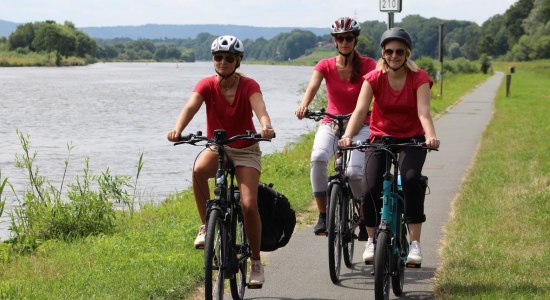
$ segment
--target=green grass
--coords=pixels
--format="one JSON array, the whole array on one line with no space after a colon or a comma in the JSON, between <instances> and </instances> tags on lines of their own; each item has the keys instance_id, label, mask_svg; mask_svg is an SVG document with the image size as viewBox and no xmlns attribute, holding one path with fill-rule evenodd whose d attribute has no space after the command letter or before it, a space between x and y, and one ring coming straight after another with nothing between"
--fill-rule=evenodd
<instances>
[{"instance_id":1,"label":"green grass","mask_svg":"<svg viewBox=\"0 0 550 300\"><path fill-rule=\"evenodd\" d=\"M453 204L453 216L446 228L446 235L441 268L437 271L435 288L438 297L458 299L550 299L550 162L549 158L550 148L550 88L547 83L550 76L550 60L528 63L516 63L516 73L512 75L511 96L506 98L504 83L498 94L494 117L483 136L480 148L474 163ZM505 64L497 64L502 71Z\"/></svg>"},{"instance_id":2,"label":"green grass","mask_svg":"<svg viewBox=\"0 0 550 300\"><path fill-rule=\"evenodd\" d=\"M0 67L12 67L35 66L56 66L56 57L54 52L49 56L45 53L37 53L33 52L25 54L21 54L13 51L0 51ZM88 63L85 59L71 56L71 57L61 59L61 66L80 66L85 65Z\"/></svg>"},{"instance_id":3,"label":"green grass","mask_svg":"<svg viewBox=\"0 0 550 300\"><path fill-rule=\"evenodd\" d=\"M0 298L25 299L87 299L91 298L106 299L185 299L191 296L202 283L203 275L203 252L195 250L192 243L200 224L191 191L185 191L157 206L146 206L129 218L118 218L116 234L87 238L71 242L49 241L43 244L32 255L10 255L9 245L0 244ZM315 218L316 210L312 204L309 176L309 158L314 134L306 134L298 142L290 145L282 152L264 156L262 181L274 183L276 189L287 196L298 213L299 225L311 225ZM466 92L470 90L486 77L469 80L458 76L448 81L444 102L453 103ZM456 90L456 98L451 98L451 88Z\"/></svg>"}]
</instances>

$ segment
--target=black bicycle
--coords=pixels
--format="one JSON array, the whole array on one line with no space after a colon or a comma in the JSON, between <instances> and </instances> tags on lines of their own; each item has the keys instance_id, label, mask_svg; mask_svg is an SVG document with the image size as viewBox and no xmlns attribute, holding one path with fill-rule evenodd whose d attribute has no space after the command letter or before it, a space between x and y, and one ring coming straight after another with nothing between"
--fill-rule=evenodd
<instances>
[{"instance_id":1,"label":"black bicycle","mask_svg":"<svg viewBox=\"0 0 550 300\"><path fill-rule=\"evenodd\" d=\"M327 193L328 197L327 224L329 267L330 278L333 283L339 282L342 256L345 264L348 268L352 266L352 262L354 250L354 243L357 238L356 230L359 226L360 222L360 202L354 200L346 172L350 149L343 149L338 147L335 154L334 171L333 175L329 176ZM336 136L340 140L345 131L345 123L351 116L351 114L339 115L335 115L328 113L322 108L320 111L306 113L305 117L316 121L320 121L326 116L332 119L333 125L336 126Z\"/></svg>"},{"instance_id":2,"label":"black bicycle","mask_svg":"<svg viewBox=\"0 0 550 300\"><path fill-rule=\"evenodd\" d=\"M437 150L428 147L423 143L412 140L411 142L403 143L396 143L395 138L388 136L383 136L380 143L371 143L368 141L356 143L355 149L373 148L377 151L381 151L385 153L386 157L386 167L382 178L384 178L382 196L381 220L375 235L374 275L375 277L375 299L388 299L389 295L390 279L393 292L396 296L400 296L403 292L405 268L409 250L409 245L407 237L407 229L404 219L404 208L405 200L401 190L400 192L398 154L399 150L408 147L418 148L430 150ZM422 175L421 179L427 187L427 177ZM420 267L420 265L411 265L407 267Z\"/></svg>"},{"instance_id":3,"label":"black bicycle","mask_svg":"<svg viewBox=\"0 0 550 300\"><path fill-rule=\"evenodd\" d=\"M217 148L218 156L218 167L215 179L214 198L207 201L205 249L205 299L223 299L225 280L229 280L232 299L243 299L245 294L248 260L252 255L244 227L244 221L240 201L240 193L235 181L235 169L231 160L226 157L224 146L236 140L270 141L270 140L252 132L227 138L225 130L215 130L213 139L203 136L200 131L195 134L182 135L181 141L173 145L187 144ZM248 288L261 288L261 286L255 285Z\"/></svg>"}]
</instances>

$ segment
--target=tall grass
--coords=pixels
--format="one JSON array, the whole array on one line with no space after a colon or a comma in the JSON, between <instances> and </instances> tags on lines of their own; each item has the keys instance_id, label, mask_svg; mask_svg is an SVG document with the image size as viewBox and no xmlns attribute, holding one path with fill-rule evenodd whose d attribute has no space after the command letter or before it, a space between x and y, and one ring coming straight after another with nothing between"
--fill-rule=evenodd
<instances>
[{"instance_id":1,"label":"tall grass","mask_svg":"<svg viewBox=\"0 0 550 300\"><path fill-rule=\"evenodd\" d=\"M119 218L114 220L115 232L108 235L94 235L72 241L62 240L50 240L40 245L35 252L29 255L17 255L0 263L0 298L29 299L172 299L186 299L203 283L203 252L194 250L193 241L200 222L191 191L185 190L156 206L146 205L134 212L134 217L123 220ZM309 176L309 158L313 141L313 134L305 134L297 142L287 146L283 152L263 156L263 170L261 180L265 182L272 182L277 190L287 196L298 213L300 224L310 224L315 220L316 209L312 204ZM478 83L457 79L456 89L465 93ZM0 244L0 257L5 250L5 245ZM448 99L449 103L453 103L458 99Z\"/></svg>"},{"instance_id":2,"label":"tall grass","mask_svg":"<svg viewBox=\"0 0 550 300\"><path fill-rule=\"evenodd\" d=\"M54 54L49 56L45 53L37 53L33 52L27 53L20 53L13 51L0 51L0 67L12 67L35 66L56 66L56 58ZM91 58L86 58L86 59L75 57L67 57L69 58L62 57L59 65L66 66L82 66L91 63L93 63L95 59Z\"/></svg>"},{"instance_id":3,"label":"tall grass","mask_svg":"<svg viewBox=\"0 0 550 300\"><path fill-rule=\"evenodd\" d=\"M67 145L68 153L61 182L58 188L51 183L48 178L41 175L40 169L35 163L37 153L32 151L29 140L29 136L17 131L23 151L16 159L16 167L26 171L28 182L26 190L19 196L10 185L17 204L15 208L8 212L11 222L9 228L11 238L5 242L10 245L10 250L20 253L31 253L47 240L72 240L86 237L91 235L110 234L114 232L116 213L114 204L120 204L129 208L131 218L134 209L135 193L135 185L133 194L127 191L132 187L127 176L112 176L108 168L99 177L89 173L89 159L86 159L86 165L82 177L77 176L75 182L67 184L67 193L63 191L66 174L73 145ZM7 177L2 183L0 191L0 200L7 181ZM142 163L142 155L138 164L138 172L135 183L136 185Z\"/></svg>"},{"instance_id":4,"label":"tall grass","mask_svg":"<svg viewBox=\"0 0 550 300\"><path fill-rule=\"evenodd\" d=\"M516 63L516 73L512 75L511 96L506 98L503 86L497 97L494 117L483 136L480 149L473 165L453 205L453 216L446 228L446 235L441 268L437 271L435 288L438 297L458 299L550 299L550 156L550 87L547 82L550 77L550 61L539 61L529 63ZM498 68L503 69L504 64L500 64Z\"/></svg>"}]
</instances>

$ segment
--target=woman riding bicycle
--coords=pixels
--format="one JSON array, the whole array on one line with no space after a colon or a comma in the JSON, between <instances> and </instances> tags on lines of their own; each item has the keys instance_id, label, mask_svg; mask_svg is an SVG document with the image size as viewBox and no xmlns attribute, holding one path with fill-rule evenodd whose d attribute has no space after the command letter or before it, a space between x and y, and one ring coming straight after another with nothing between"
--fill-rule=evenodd
<instances>
[{"instance_id":1,"label":"woman riding bicycle","mask_svg":"<svg viewBox=\"0 0 550 300\"><path fill-rule=\"evenodd\" d=\"M337 56L322 60L316 65L300 104L295 112L298 119L303 119L323 80L325 79L328 102L326 111L334 115L351 113L355 107L362 82L362 76L375 69L376 63L374 59L362 55L355 49L360 31L360 24L355 20L348 17L342 17L335 20L332 24L331 34L338 52ZM326 233L326 218L327 186L328 174L327 167L329 159L335 154L338 138L329 117L323 120L316 133L310 160L310 175L314 198L320 213L318 221L314 228L314 233L318 235ZM362 198L364 182L363 177L364 153L357 151L353 151L347 169L347 173L354 198L358 200ZM361 123L361 129L356 133L355 140L365 140L369 135L368 119L365 115Z\"/></svg>"},{"instance_id":2,"label":"woman riding bicycle","mask_svg":"<svg viewBox=\"0 0 550 300\"><path fill-rule=\"evenodd\" d=\"M341 147L349 146L352 142L349 137L354 135L362 125L372 103L373 102L370 126L371 130L370 140L378 143L383 135L392 136L402 143L414 139L425 142L427 147L438 148L441 143L437 138L430 112L430 89L433 83L425 71L419 68L411 59L412 40L408 32L401 28L391 28L382 34L380 44L383 56L378 62L376 70L365 75L357 105L349 122L344 137L338 142ZM399 152L399 163L403 190L405 198L405 221L408 225L411 243L407 263L420 264L422 260L420 241L422 223L426 220L424 212L424 191L420 177L427 150L416 148L405 148ZM374 256L373 236L380 217L382 182L385 169L385 154L369 148L366 154L366 188L364 202L364 214L369 237L363 257L364 262L372 261Z\"/></svg>"},{"instance_id":3,"label":"woman riding bicycle","mask_svg":"<svg viewBox=\"0 0 550 300\"><path fill-rule=\"evenodd\" d=\"M229 137L251 131L256 133L253 121L253 112L255 113L262 127L260 133L263 138L273 138L275 133L271 126L271 121L266 108L259 85L256 81L236 71L240 64L244 54L244 47L242 42L234 36L220 36L214 40L211 47L212 59L216 74L202 79L197 83L192 94L181 111L174 127L168 134L168 141L177 142L181 134L197 112L204 102L206 106L207 137L213 138L213 132L217 129L224 129ZM245 222L245 230L249 240L251 251L251 264L250 285L263 285L264 279L263 268L260 261L260 248L262 227L257 204L257 195L259 180L261 172L261 152L258 142L250 141L236 141L225 148L227 155L234 163L236 176L241 196L241 204ZM205 226L206 204L210 196L208 178L215 178L217 167L217 156L216 149L209 148L198 156L193 168L192 185L195 199L202 224L199 229L199 233L194 243L196 248L203 248L205 239Z\"/></svg>"}]
</instances>

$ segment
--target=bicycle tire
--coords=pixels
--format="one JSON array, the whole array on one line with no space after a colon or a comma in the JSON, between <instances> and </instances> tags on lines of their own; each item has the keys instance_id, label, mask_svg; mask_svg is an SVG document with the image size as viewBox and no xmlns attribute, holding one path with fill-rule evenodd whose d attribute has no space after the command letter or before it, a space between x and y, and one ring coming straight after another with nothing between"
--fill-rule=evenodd
<instances>
[{"instance_id":1,"label":"bicycle tire","mask_svg":"<svg viewBox=\"0 0 550 300\"><path fill-rule=\"evenodd\" d=\"M342 245L344 262L347 268L351 268L354 253L355 233L355 229L354 225L355 221L355 208L354 199L349 198L345 201L348 205L342 205L342 224L343 240ZM351 196L351 193L347 194Z\"/></svg>"},{"instance_id":2,"label":"bicycle tire","mask_svg":"<svg viewBox=\"0 0 550 300\"><path fill-rule=\"evenodd\" d=\"M402 294L404 285L405 269L405 262L403 259L406 255L407 248L403 245L407 244L406 231L407 233L406 225L402 221L402 217L399 213L398 223L400 228L399 236L399 240L397 241L397 245L399 245L399 249L398 254L394 254L393 265L394 274L392 276L392 290L395 296L399 296Z\"/></svg>"},{"instance_id":3,"label":"bicycle tire","mask_svg":"<svg viewBox=\"0 0 550 300\"><path fill-rule=\"evenodd\" d=\"M248 259L249 255L248 251L248 241L244 227L242 216L237 216L233 222L232 228L234 240L232 248L234 252L232 256L235 264L235 273L230 280L230 288L233 299L244 299L244 295L246 286L247 270Z\"/></svg>"},{"instance_id":4,"label":"bicycle tire","mask_svg":"<svg viewBox=\"0 0 550 300\"><path fill-rule=\"evenodd\" d=\"M375 299L389 299L389 290L391 273L390 268L391 252L390 237L389 232L385 231L380 231L377 236L374 260L375 291Z\"/></svg>"},{"instance_id":5,"label":"bicycle tire","mask_svg":"<svg viewBox=\"0 0 550 300\"><path fill-rule=\"evenodd\" d=\"M338 183L336 183L331 186L327 227L328 243L329 269L330 278L333 283L339 282L339 280L342 256L342 245L341 216L342 218L341 209L342 197L343 193L342 186Z\"/></svg>"},{"instance_id":6,"label":"bicycle tire","mask_svg":"<svg viewBox=\"0 0 550 300\"><path fill-rule=\"evenodd\" d=\"M227 264L226 260L225 249L224 230L221 212L215 209L210 212L207 225L205 244L205 299L209 300L218 299L223 299L224 293L224 285L225 275L224 269Z\"/></svg>"}]
</instances>

